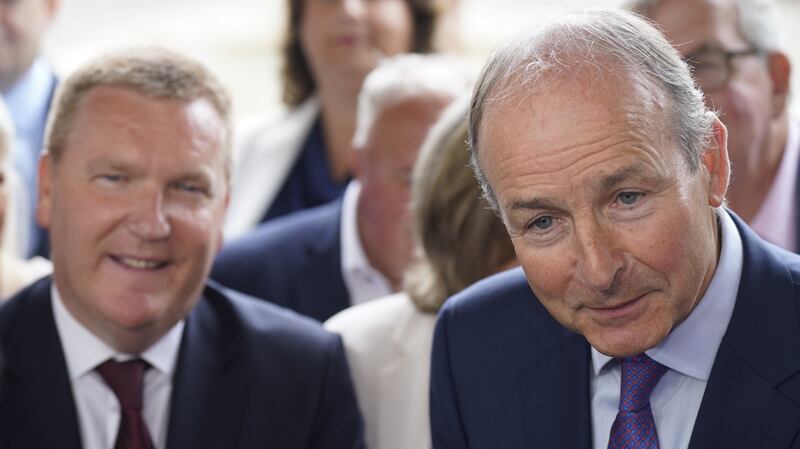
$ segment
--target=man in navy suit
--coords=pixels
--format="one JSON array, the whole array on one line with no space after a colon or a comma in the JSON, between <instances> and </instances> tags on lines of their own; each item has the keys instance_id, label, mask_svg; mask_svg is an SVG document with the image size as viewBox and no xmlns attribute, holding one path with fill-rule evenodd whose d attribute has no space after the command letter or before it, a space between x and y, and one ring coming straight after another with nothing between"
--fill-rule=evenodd
<instances>
[{"instance_id":1,"label":"man in navy suit","mask_svg":"<svg viewBox=\"0 0 800 449\"><path fill-rule=\"evenodd\" d=\"M723 208L730 173L726 144L727 129L706 107L684 61L655 28L630 12L598 11L559 16L501 46L487 64L475 90L470 118L470 143L476 175L488 199L506 224L522 268L491 278L450 299L440 315L435 332L431 376L431 422L434 448L613 448L710 449L734 447L800 448L800 258L761 241L743 222Z\"/></svg>"},{"instance_id":2,"label":"man in navy suit","mask_svg":"<svg viewBox=\"0 0 800 449\"><path fill-rule=\"evenodd\" d=\"M0 391L0 444L7 447L96 449L149 448L362 448L362 426L340 340L303 317L206 282L213 258L221 246L222 220L228 197L230 157L230 103L220 83L200 64L164 50L138 50L104 56L83 67L65 81L57 99L40 168L38 221L51 232L54 273L13 297L0 308L0 339L4 363Z\"/></svg>"},{"instance_id":3,"label":"man in navy suit","mask_svg":"<svg viewBox=\"0 0 800 449\"><path fill-rule=\"evenodd\" d=\"M431 55L399 55L384 61L365 78L359 98L356 132L353 141L356 179L348 185L342 199L266 223L251 233L227 245L215 262L212 278L231 288L274 302L321 321L347 307L390 294L402 288L402 275L412 256L408 207L410 174L420 146L429 129L444 108L455 98L468 90L470 78L452 59Z\"/></svg>"}]
</instances>

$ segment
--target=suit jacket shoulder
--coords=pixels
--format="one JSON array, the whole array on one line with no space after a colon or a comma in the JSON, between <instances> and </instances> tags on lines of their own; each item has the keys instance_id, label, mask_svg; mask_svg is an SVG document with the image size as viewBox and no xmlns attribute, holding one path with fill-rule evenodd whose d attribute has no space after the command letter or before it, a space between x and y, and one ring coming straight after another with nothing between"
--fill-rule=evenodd
<instances>
[{"instance_id":1,"label":"suit jacket shoulder","mask_svg":"<svg viewBox=\"0 0 800 449\"><path fill-rule=\"evenodd\" d=\"M323 330L319 324L295 313L223 288L211 282L202 299L187 319L176 372L171 408L168 449L226 447L249 448L302 449L363 448L363 429L347 364L340 338Z\"/></svg>"},{"instance_id":2,"label":"suit jacket shoulder","mask_svg":"<svg viewBox=\"0 0 800 449\"><path fill-rule=\"evenodd\" d=\"M304 315L323 321L339 311L349 306L349 296L342 278L340 236L341 199L327 204L299 212L262 224L257 230L234 241L225 247L215 262L211 277L225 286L294 310Z\"/></svg>"},{"instance_id":3,"label":"suit jacket shoulder","mask_svg":"<svg viewBox=\"0 0 800 449\"><path fill-rule=\"evenodd\" d=\"M277 120L264 116L255 117L245 122L237 130L234 148L234 165L230 203L226 215L224 231L226 238L234 238L256 227L274 199L289 173L315 120L319 114L319 103L316 97L312 97Z\"/></svg>"}]
</instances>

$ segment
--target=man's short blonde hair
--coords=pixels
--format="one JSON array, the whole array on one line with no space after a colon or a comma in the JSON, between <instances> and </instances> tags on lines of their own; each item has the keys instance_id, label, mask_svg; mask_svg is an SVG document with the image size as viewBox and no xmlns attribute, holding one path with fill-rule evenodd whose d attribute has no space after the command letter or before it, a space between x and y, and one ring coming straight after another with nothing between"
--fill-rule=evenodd
<instances>
[{"instance_id":1,"label":"man's short blonde hair","mask_svg":"<svg viewBox=\"0 0 800 449\"><path fill-rule=\"evenodd\" d=\"M211 103L219 115L223 124L225 135L220 149L224 152L226 176L230 177L232 132L231 123L231 103L229 95L217 78L199 62L172 51L158 48L143 48L118 51L103 55L79 68L59 86L48 122L45 138L45 149L52 158L57 163L66 145L75 117L84 97L94 88L100 86L119 86L152 98L188 102L205 98Z\"/></svg>"}]
</instances>

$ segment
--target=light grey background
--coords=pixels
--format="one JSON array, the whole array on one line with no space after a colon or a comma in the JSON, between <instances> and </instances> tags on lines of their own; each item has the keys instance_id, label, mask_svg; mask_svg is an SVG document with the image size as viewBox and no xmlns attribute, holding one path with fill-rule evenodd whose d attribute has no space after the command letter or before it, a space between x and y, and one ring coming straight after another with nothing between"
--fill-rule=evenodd
<instances>
[{"instance_id":1,"label":"light grey background","mask_svg":"<svg viewBox=\"0 0 800 449\"><path fill-rule=\"evenodd\" d=\"M278 74L279 66L279 49L285 14L286 0L62 0L62 7L46 39L45 49L47 57L61 74L66 74L77 65L103 50L132 45L161 45L184 52L208 64L231 90L237 116L241 117L258 112L276 112L280 111ZM461 5L457 22L461 37L460 49L464 57L477 68L495 44L511 30L515 30L537 19L564 10L589 7L616 7L622 2L615 0L561 0L557 2L537 0L459 0ZM800 89L800 18L800 0L777 0L784 23L783 36L789 53L796 66L792 76L794 90ZM800 117L800 102L794 94L793 115Z\"/></svg>"}]
</instances>

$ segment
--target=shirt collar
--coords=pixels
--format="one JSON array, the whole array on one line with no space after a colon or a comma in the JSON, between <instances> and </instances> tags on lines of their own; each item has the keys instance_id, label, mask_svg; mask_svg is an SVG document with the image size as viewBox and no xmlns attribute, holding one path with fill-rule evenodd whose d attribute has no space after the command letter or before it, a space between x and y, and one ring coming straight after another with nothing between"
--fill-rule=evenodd
<instances>
[{"instance_id":1,"label":"shirt collar","mask_svg":"<svg viewBox=\"0 0 800 449\"><path fill-rule=\"evenodd\" d=\"M3 94L3 98L14 122L17 133L23 136L39 131L46 119L46 114L52 93L54 78L50 67L41 57L36 59L28 70L16 84L11 87Z\"/></svg>"},{"instance_id":2,"label":"shirt collar","mask_svg":"<svg viewBox=\"0 0 800 449\"><path fill-rule=\"evenodd\" d=\"M98 365L111 358L118 360L126 360L137 357L143 359L160 372L170 378L174 372L182 336L186 321L182 320L175 325L160 339L139 355L121 353L115 350L95 335L84 326L69 312L64 304L54 281L51 288L52 307L57 330L62 343L62 347L70 377L74 381L95 369Z\"/></svg>"},{"instance_id":3,"label":"shirt collar","mask_svg":"<svg viewBox=\"0 0 800 449\"><path fill-rule=\"evenodd\" d=\"M738 292L743 262L743 251L741 237L728 213L722 209L716 209L720 224L722 244L718 263L711 281L699 303L685 320L673 330L661 344L645 352L652 359L673 370L704 381L708 380L719 346L728 326L733 310ZM604 366L613 359L591 347L594 376L599 375Z\"/></svg>"}]
</instances>

